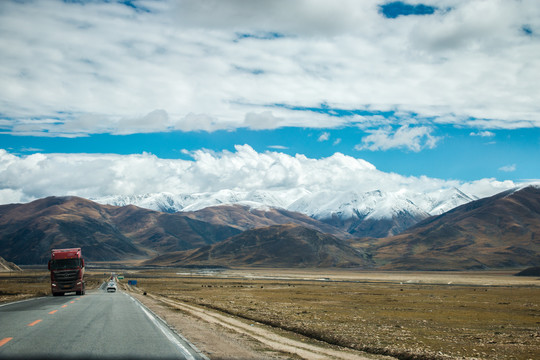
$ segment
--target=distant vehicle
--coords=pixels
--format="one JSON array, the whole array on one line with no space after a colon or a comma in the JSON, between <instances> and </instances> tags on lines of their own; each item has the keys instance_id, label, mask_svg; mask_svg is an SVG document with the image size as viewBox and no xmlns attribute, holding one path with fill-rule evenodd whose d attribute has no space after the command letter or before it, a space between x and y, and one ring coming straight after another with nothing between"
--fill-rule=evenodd
<instances>
[{"instance_id":1,"label":"distant vehicle","mask_svg":"<svg viewBox=\"0 0 540 360\"><path fill-rule=\"evenodd\" d=\"M85 284L83 279L85 267L81 252L81 248L70 248L68 249L51 249L51 258L48 263L48 268L50 272L51 282L51 289L53 296L63 295L68 292L76 292L77 295L85 295Z\"/></svg>"},{"instance_id":2,"label":"distant vehicle","mask_svg":"<svg viewBox=\"0 0 540 360\"><path fill-rule=\"evenodd\" d=\"M107 292L116 292L117 288L117 287L116 283L111 281L112 282L109 282L106 288Z\"/></svg>"}]
</instances>

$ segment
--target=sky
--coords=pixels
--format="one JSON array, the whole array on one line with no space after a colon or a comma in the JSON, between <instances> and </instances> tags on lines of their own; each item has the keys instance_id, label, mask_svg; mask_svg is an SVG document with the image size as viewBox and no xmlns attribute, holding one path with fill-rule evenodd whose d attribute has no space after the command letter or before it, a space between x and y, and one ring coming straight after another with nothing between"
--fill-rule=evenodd
<instances>
[{"instance_id":1,"label":"sky","mask_svg":"<svg viewBox=\"0 0 540 360\"><path fill-rule=\"evenodd\" d=\"M288 190L295 188L370 191L378 187L393 192L405 188L420 192L453 186L482 197L524 183L540 181L540 3L535 0L435 0L418 1L357 0L214 0L188 1L148 0L68 0L0 1L0 204L27 201L51 195L73 195L92 197L160 192L185 193L230 189L248 191L261 189Z\"/></svg>"}]
</instances>

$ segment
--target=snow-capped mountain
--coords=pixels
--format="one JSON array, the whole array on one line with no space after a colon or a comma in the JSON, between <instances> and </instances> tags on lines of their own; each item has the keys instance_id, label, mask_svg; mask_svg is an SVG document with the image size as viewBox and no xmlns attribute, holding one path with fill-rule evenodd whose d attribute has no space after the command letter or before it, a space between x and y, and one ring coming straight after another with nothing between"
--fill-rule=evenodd
<instances>
[{"instance_id":1,"label":"snow-capped mountain","mask_svg":"<svg viewBox=\"0 0 540 360\"><path fill-rule=\"evenodd\" d=\"M427 212L431 215L440 215L454 208L469 202L480 199L477 197L472 195L468 195L456 188L451 188L447 189L443 189L427 194L423 197L419 197L415 200L422 208L427 209Z\"/></svg>"},{"instance_id":2,"label":"snow-capped mountain","mask_svg":"<svg viewBox=\"0 0 540 360\"><path fill-rule=\"evenodd\" d=\"M286 191L265 191L261 190L246 192L226 190L210 193L181 194L163 193L134 196L114 196L92 199L98 203L120 206L131 204L141 207L164 212L195 211L218 205L241 205L257 209L280 208L301 213L335 226L359 236L367 236L382 237L396 234L432 215L439 215L453 208L476 199L455 188L449 188L428 193L413 193L405 191L385 192L379 190L366 192L348 191L327 191L311 192L305 189L294 189Z\"/></svg>"},{"instance_id":3,"label":"snow-capped mountain","mask_svg":"<svg viewBox=\"0 0 540 360\"><path fill-rule=\"evenodd\" d=\"M217 192L198 193L190 194L175 194L163 192L161 193L127 196L120 195L96 198L90 199L101 204L106 204L118 206L134 205L152 210L171 213L182 211L195 211L214 206L236 204L258 209L275 208L282 208L286 209L291 200L289 199L296 199L306 194L307 191L300 189L285 191L258 191L245 192L229 190L221 190Z\"/></svg>"},{"instance_id":4,"label":"snow-capped mountain","mask_svg":"<svg viewBox=\"0 0 540 360\"><path fill-rule=\"evenodd\" d=\"M335 217L346 219L353 217L364 218L381 219L390 218L403 211L413 214L417 214L425 217L429 216L428 211L417 206L414 202L398 193L388 193L377 190L372 192L360 193L352 191L342 192L337 192L325 191L306 195L289 205L287 210L300 212L320 220Z\"/></svg>"},{"instance_id":5,"label":"snow-capped mountain","mask_svg":"<svg viewBox=\"0 0 540 360\"><path fill-rule=\"evenodd\" d=\"M451 188L430 193L420 194L403 191L391 192L384 192L379 190L362 193L352 191L342 192L322 192L306 195L288 206L288 210L300 212L359 236L385 237L398 234L418 222L432 215L439 215L460 205L470 202L475 199L455 188Z\"/></svg>"}]
</instances>

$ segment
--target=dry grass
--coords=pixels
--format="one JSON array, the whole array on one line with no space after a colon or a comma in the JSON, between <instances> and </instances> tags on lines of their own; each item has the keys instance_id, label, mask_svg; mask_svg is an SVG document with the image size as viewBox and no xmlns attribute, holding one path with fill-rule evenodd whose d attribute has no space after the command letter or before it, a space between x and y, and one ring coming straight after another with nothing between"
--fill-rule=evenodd
<instances>
[{"instance_id":1,"label":"dry grass","mask_svg":"<svg viewBox=\"0 0 540 360\"><path fill-rule=\"evenodd\" d=\"M402 359L464 358L469 357L492 359L540 359L540 282L509 277L497 274L466 276L460 274L439 276L426 274L360 274L348 273L339 278L336 274L331 275L333 281L316 281L322 273L278 275L281 279L256 279L251 274L242 278L242 272L231 273L226 276L190 276L171 273L143 272L126 274L126 278L137 278L141 290L189 303L201 305L255 321L271 325L333 344L379 354L392 355ZM415 280L408 283L401 280L404 276Z\"/></svg>"},{"instance_id":2,"label":"dry grass","mask_svg":"<svg viewBox=\"0 0 540 360\"><path fill-rule=\"evenodd\" d=\"M47 296L51 294L50 275L49 271L33 270L25 270L21 272L6 272L0 273L0 303L15 301L33 297ZM91 272L86 271L85 276L86 288L91 289L100 285L106 277L103 273Z\"/></svg>"}]
</instances>

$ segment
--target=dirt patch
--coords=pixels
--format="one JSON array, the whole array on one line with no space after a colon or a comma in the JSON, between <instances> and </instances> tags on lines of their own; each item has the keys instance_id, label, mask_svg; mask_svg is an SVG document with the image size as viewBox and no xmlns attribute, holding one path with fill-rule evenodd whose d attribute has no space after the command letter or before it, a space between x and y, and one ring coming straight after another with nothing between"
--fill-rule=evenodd
<instances>
[{"instance_id":1,"label":"dirt patch","mask_svg":"<svg viewBox=\"0 0 540 360\"><path fill-rule=\"evenodd\" d=\"M243 360L262 358L269 359L290 359L290 356L272 350L255 341L248 336L243 335L212 322L205 321L199 316L191 312L181 311L175 310L163 302L152 296L145 296L134 293L130 293L159 316L166 321L169 326L186 338L208 357L213 360L238 359Z\"/></svg>"}]
</instances>

